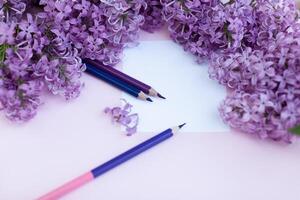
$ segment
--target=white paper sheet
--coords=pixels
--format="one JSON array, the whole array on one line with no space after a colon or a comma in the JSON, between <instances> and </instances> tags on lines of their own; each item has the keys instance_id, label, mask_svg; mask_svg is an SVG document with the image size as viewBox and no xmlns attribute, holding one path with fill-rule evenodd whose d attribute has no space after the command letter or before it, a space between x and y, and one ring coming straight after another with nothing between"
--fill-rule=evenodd
<instances>
[{"instance_id":1,"label":"white paper sheet","mask_svg":"<svg viewBox=\"0 0 300 200\"><path fill-rule=\"evenodd\" d=\"M134 111L138 112L140 117L140 123L138 129L141 132L151 132L159 130L185 122L189 125L185 127L185 132L218 132L229 131L228 127L224 124L219 116L218 109L220 102L226 97L226 89L208 77L207 66L204 64L200 65L196 63L195 58L187 53L178 45L171 41L149 41L141 42L139 46L135 48L127 49L124 56L123 63L123 71L128 74L150 85L168 99L151 98L155 101L152 103L138 100L124 93L122 96L134 105Z\"/></svg>"}]
</instances>

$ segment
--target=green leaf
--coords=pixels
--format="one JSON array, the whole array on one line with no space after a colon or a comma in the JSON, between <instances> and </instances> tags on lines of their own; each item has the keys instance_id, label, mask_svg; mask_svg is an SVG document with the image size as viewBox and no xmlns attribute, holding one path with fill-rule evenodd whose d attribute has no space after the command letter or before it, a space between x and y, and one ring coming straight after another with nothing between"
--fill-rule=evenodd
<instances>
[{"instance_id":1,"label":"green leaf","mask_svg":"<svg viewBox=\"0 0 300 200\"><path fill-rule=\"evenodd\" d=\"M228 22L224 24L223 30L225 34L227 40L230 44L233 40L233 38L231 32L228 30L229 24Z\"/></svg>"},{"instance_id":2,"label":"green leaf","mask_svg":"<svg viewBox=\"0 0 300 200\"><path fill-rule=\"evenodd\" d=\"M3 62L5 59L6 51L9 47L10 46L6 44L2 44L1 46L0 44L0 62Z\"/></svg>"},{"instance_id":3,"label":"green leaf","mask_svg":"<svg viewBox=\"0 0 300 200\"><path fill-rule=\"evenodd\" d=\"M298 125L294 127L289 129L289 132L294 133L292 134L300 135L300 125Z\"/></svg>"}]
</instances>

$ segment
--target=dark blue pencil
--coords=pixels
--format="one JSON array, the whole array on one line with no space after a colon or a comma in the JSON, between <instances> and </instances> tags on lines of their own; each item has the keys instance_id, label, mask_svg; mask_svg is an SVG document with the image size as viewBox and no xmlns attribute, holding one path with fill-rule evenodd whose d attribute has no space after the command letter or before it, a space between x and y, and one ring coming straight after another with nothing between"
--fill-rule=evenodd
<instances>
[{"instance_id":1,"label":"dark blue pencil","mask_svg":"<svg viewBox=\"0 0 300 200\"><path fill-rule=\"evenodd\" d=\"M83 185L91 181L105 173L121 164L138 155L156 145L172 137L178 130L182 128L185 124L172 128L170 128L155 136L138 145L103 164L86 173L56 189L49 193L37 199L40 200L56 200L78 188Z\"/></svg>"},{"instance_id":2,"label":"dark blue pencil","mask_svg":"<svg viewBox=\"0 0 300 200\"><path fill-rule=\"evenodd\" d=\"M106 72L102 71L98 69L94 66L90 64L86 63L85 62L86 68L86 72L102 80L107 82L112 85L129 94L140 99L145 100L152 102L152 99L147 96L144 92L132 86L127 84L126 82L122 81L111 75Z\"/></svg>"},{"instance_id":3,"label":"dark blue pencil","mask_svg":"<svg viewBox=\"0 0 300 200\"><path fill-rule=\"evenodd\" d=\"M95 60L87 59L83 59L83 62L86 63L90 64L94 66L98 69L102 71L104 71L120 80L121 80L127 83L128 84L133 86L147 94L151 96L157 96L161 98L166 99L152 87L120 71L112 67L105 65L102 63Z\"/></svg>"}]
</instances>

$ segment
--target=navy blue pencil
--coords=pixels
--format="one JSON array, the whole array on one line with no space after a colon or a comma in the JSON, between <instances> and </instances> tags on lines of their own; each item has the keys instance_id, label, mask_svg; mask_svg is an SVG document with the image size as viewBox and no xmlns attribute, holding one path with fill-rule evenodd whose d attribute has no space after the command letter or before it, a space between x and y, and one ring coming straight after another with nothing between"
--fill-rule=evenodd
<instances>
[{"instance_id":1,"label":"navy blue pencil","mask_svg":"<svg viewBox=\"0 0 300 200\"><path fill-rule=\"evenodd\" d=\"M86 173L56 189L49 193L37 199L39 200L55 200L60 198L70 192L91 181L112 169L129 160L134 157L164 141L170 138L186 124L181 125L173 128L170 128L151 138L140 144L125 152L103 164Z\"/></svg>"},{"instance_id":2,"label":"navy blue pencil","mask_svg":"<svg viewBox=\"0 0 300 200\"><path fill-rule=\"evenodd\" d=\"M86 63L85 62L86 68L86 72L102 80L107 82L112 85L129 94L142 100L146 100L152 102L152 99L147 96L144 92L132 86L121 80L120 80L104 71L98 69L94 66L90 64Z\"/></svg>"}]
</instances>

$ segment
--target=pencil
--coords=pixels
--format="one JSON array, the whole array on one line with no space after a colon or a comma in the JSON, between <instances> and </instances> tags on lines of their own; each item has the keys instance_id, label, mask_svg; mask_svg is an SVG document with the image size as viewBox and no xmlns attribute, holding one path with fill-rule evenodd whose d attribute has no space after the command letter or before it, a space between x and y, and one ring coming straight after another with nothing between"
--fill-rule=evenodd
<instances>
[{"instance_id":1,"label":"pencil","mask_svg":"<svg viewBox=\"0 0 300 200\"><path fill-rule=\"evenodd\" d=\"M86 63L91 64L101 70L106 72L123 81L133 86L147 94L151 96L157 96L164 99L166 98L164 97L153 88L150 86L128 75L112 67L108 66L106 66L94 60L88 59L83 59L83 62Z\"/></svg>"},{"instance_id":2,"label":"pencil","mask_svg":"<svg viewBox=\"0 0 300 200\"><path fill-rule=\"evenodd\" d=\"M40 200L54 200L58 199L71 192L75 190L98 177L112 169L118 166L136 156L149 149L166 140L170 138L186 124L183 124L176 127L168 129L151 138L140 144L123 153L116 157L103 164L84 174L76 178L56 189L37 199Z\"/></svg>"},{"instance_id":3,"label":"pencil","mask_svg":"<svg viewBox=\"0 0 300 200\"><path fill-rule=\"evenodd\" d=\"M98 78L107 82L125 92L129 94L142 100L146 100L152 102L152 99L148 97L145 93L132 86L131 86L124 82L120 80L119 80L111 75L98 69L92 65L87 63L86 64L86 72Z\"/></svg>"}]
</instances>

